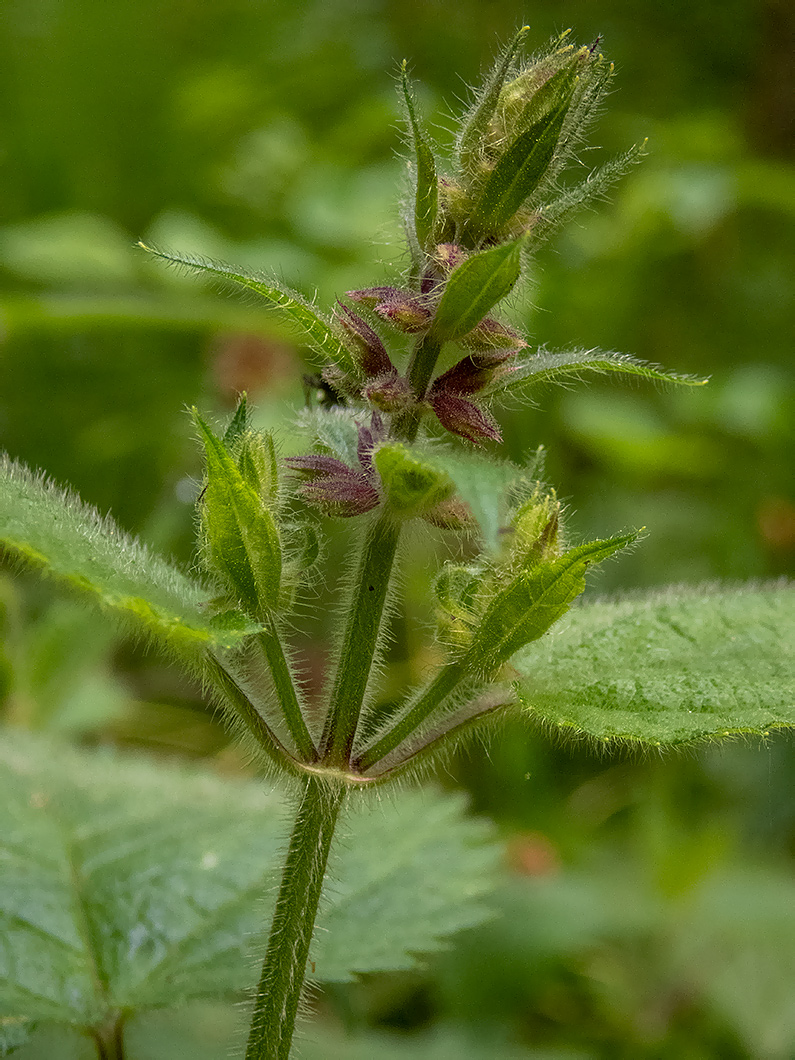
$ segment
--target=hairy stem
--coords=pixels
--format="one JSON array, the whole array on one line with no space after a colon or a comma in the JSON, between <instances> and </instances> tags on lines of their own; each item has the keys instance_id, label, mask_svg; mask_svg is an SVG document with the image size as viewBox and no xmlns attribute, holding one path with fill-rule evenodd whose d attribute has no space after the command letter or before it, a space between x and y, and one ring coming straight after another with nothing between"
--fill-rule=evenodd
<instances>
[{"instance_id":1,"label":"hairy stem","mask_svg":"<svg viewBox=\"0 0 795 1060\"><path fill-rule=\"evenodd\" d=\"M408 369L407 377L417 401L423 400L431 382L442 344L430 331L415 346ZM397 439L413 442L417 435L422 415L422 407L415 406L396 419L393 429L393 434Z\"/></svg>"},{"instance_id":2,"label":"hairy stem","mask_svg":"<svg viewBox=\"0 0 795 1060\"><path fill-rule=\"evenodd\" d=\"M365 772L400 745L405 739L413 734L421 723L427 718L456 687L467 674L467 669L464 660L457 660L444 667L409 709L403 714L392 728L373 744L364 751L354 764L359 771Z\"/></svg>"},{"instance_id":3,"label":"hairy stem","mask_svg":"<svg viewBox=\"0 0 795 1060\"><path fill-rule=\"evenodd\" d=\"M269 613L264 617L265 628L258 636L259 642L267 659L277 696L285 718L290 734L303 761L313 763L317 761L318 755L302 713L294 682L273 615Z\"/></svg>"},{"instance_id":4,"label":"hairy stem","mask_svg":"<svg viewBox=\"0 0 795 1060\"><path fill-rule=\"evenodd\" d=\"M321 755L324 761L336 767L347 768L378 641L387 591L400 531L400 524L383 511L371 525L364 543L349 610L321 746Z\"/></svg>"},{"instance_id":5,"label":"hairy stem","mask_svg":"<svg viewBox=\"0 0 795 1060\"><path fill-rule=\"evenodd\" d=\"M266 954L259 984L245 1060L288 1060L311 940L333 834L346 789L342 784L318 777L309 777L305 784L284 867Z\"/></svg>"}]
</instances>

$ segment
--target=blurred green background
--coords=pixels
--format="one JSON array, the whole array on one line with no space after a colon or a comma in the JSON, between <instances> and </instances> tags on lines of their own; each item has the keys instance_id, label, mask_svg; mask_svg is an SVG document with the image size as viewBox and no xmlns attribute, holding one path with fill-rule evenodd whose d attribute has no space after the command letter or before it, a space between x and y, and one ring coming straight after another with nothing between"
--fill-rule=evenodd
<instances>
[{"instance_id":1,"label":"blurred green background","mask_svg":"<svg viewBox=\"0 0 795 1060\"><path fill-rule=\"evenodd\" d=\"M281 0L1 0L0 29L0 448L66 484L179 561L189 563L198 453L183 409L192 403L222 415L243 388L260 402L260 423L277 423L302 403L300 347L261 307L155 265L133 246L138 239L271 271L326 306L338 292L394 278L403 263L397 205L404 172L394 77L400 59L410 59L425 113L449 145L452 115L504 40L525 21L534 46L571 25L579 42L601 35L618 77L583 163L588 166L648 136L649 156L600 208L586 211L539 254L523 323L535 343L554 349L600 346L713 378L706 389L671 391L606 382L546 392L537 410L510 410L501 416L509 454L517 459L542 443L548 447L548 477L568 503L572 535L604 535L628 525L646 525L650 535L634 554L607 567L599 591L718 579L766 579L792 574L795 541L792 342L795 320L795 8L786 0L506 3L501 0L326 0L298 5ZM795 1057L795 789L791 738L695 750L687 756L609 758L584 746L559 745L513 721L449 766L440 781L470 790L474 809L494 816L506 838L505 884L496 902L502 914L417 975L377 977L321 998L318 1034L391 1032L396 1056L436 1055L497 1057L503 1042L558 1058L790 1058ZM0 570L0 709L10 724L59 730L80 741L134 744L153 754L204 756L225 769L247 768L190 684L75 604ZM412 672L423 646L409 623L397 635L387 675L394 683ZM310 680L323 669L326 597L320 596L316 631L303 647ZM410 576L408 614L424 614L420 578ZM147 1032L172 1043L175 1028L166 1021Z\"/></svg>"}]
</instances>

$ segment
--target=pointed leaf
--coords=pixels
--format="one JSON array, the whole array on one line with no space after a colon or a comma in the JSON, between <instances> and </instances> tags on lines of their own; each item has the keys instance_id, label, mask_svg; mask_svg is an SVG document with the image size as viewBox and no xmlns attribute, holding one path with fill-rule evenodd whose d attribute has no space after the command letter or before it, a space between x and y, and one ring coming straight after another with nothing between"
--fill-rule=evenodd
<instances>
[{"instance_id":1,"label":"pointed leaf","mask_svg":"<svg viewBox=\"0 0 795 1060\"><path fill-rule=\"evenodd\" d=\"M508 75L512 62L528 31L529 26L523 26L518 32L495 66L487 81L482 95L464 121L457 148L460 167L465 174L471 176L475 173L481 150L481 146L495 112L505 80Z\"/></svg>"},{"instance_id":2,"label":"pointed leaf","mask_svg":"<svg viewBox=\"0 0 795 1060\"><path fill-rule=\"evenodd\" d=\"M484 394L495 394L557 382L567 383L573 378L578 378L585 372L605 373L612 372L634 375L654 381L692 386L706 385L707 379L674 373L624 354L594 350L577 350L564 353L551 353L541 350L537 353L520 357L511 362L509 371L500 376L485 389Z\"/></svg>"},{"instance_id":3,"label":"pointed leaf","mask_svg":"<svg viewBox=\"0 0 795 1060\"><path fill-rule=\"evenodd\" d=\"M277 605L281 576L281 551L278 531L273 516L266 502L246 480L222 441L216 437L194 408L193 416L205 447L207 482L204 498L201 503L202 523L208 547L208 566L218 574L249 614L258 616Z\"/></svg>"},{"instance_id":4,"label":"pointed leaf","mask_svg":"<svg viewBox=\"0 0 795 1060\"><path fill-rule=\"evenodd\" d=\"M474 329L496 304L510 292L520 275L523 238L475 254L468 258L452 272L445 285L432 327L439 341L453 341L462 337Z\"/></svg>"},{"instance_id":5,"label":"pointed leaf","mask_svg":"<svg viewBox=\"0 0 795 1060\"><path fill-rule=\"evenodd\" d=\"M554 156L571 100L570 94L562 103L520 135L499 159L485 184L479 200L472 212L471 229L477 235L498 232L507 225L544 178Z\"/></svg>"},{"instance_id":6,"label":"pointed leaf","mask_svg":"<svg viewBox=\"0 0 795 1060\"><path fill-rule=\"evenodd\" d=\"M140 243L142 248L165 261L177 266L205 273L223 282L234 283L254 291L284 313L299 329L308 345L312 348L328 363L335 365L347 375L358 377L360 373L354 358L328 320L318 313L298 294L280 285L275 281L265 276L249 275L220 262L211 262L158 250Z\"/></svg>"},{"instance_id":7,"label":"pointed leaf","mask_svg":"<svg viewBox=\"0 0 795 1060\"><path fill-rule=\"evenodd\" d=\"M65 586L88 594L97 604L176 650L206 647L231 648L258 628L240 614L237 627L212 621L207 609L211 594L204 587L121 531L112 521L78 499L3 455L0 459L0 550L54 578Z\"/></svg>"},{"instance_id":8,"label":"pointed leaf","mask_svg":"<svg viewBox=\"0 0 795 1060\"><path fill-rule=\"evenodd\" d=\"M87 754L9 729L0 741L0 800L4 808L0 850L0 1012L86 1027L101 1022L113 1008L129 1012L184 1003L192 998L225 996L254 987L257 960L273 901L275 877L281 866L289 801L269 785L223 779L211 773L161 766L107 752ZM487 917L482 898L491 888L498 851L487 824L466 818L461 797L411 791L398 802L349 800L353 804L344 824L345 841L335 853L311 957L316 980L345 980L355 973L414 967L417 953L438 949L444 938Z\"/></svg>"},{"instance_id":9,"label":"pointed leaf","mask_svg":"<svg viewBox=\"0 0 795 1060\"><path fill-rule=\"evenodd\" d=\"M223 435L223 441L225 445L231 452L237 443L247 431L249 427L250 415L247 402L247 393L242 393L239 398L236 410Z\"/></svg>"},{"instance_id":10,"label":"pointed leaf","mask_svg":"<svg viewBox=\"0 0 795 1060\"><path fill-rule=\"evenodd\" d=\"M520 574L508 587L497 594L477 629L471 650L477 665L490 670L507 661L521 648L542 636L569 608L574 599L584 591L586 570L634 542L639 535L636 531L608 539L595 541L571 549L553 561L542 563Z\"/></svg>"},{"instance_id":11,"label":"pointed leaf","mask_svg":"<svg viewBox=\"0 0 795 1060\"><path fill-rule=\"evenodd\" d=\"M416 161L414 222L417 241L422 249L429 250L432 244L432 238L438 210L438 188L434 155L420 127L416 114L416 107L408 80L405 60L401 69L401 84L411 131Z\"/></svg>"},{"instance_id":12,"label":"pointed leaf","mask_svg":"<svg viewBox=\"0 0 795 1060\"><path fill-rule=\"evenodd\" d=\"M524 676L516 688L529 713L546 724L601 740L616 739L662 745L740 733L765 734L774 727L795 726L795 654L789 649L795 641L795 586L791 583L763 586L675 589L619 601L601 601L572 610L557 631L523 655L516 664Z\"/></svg>"}]
</instances>

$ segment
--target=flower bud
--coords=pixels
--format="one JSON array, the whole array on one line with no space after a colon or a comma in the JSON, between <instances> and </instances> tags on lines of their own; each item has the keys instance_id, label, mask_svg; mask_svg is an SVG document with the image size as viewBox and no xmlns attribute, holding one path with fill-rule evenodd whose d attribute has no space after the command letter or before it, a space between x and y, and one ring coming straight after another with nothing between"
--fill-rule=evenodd
<instances>
[{"instance_id":1,"label":"flower bud","mask_svg":"<svg viewBox=\"0 0 795 1060\"><path fill-rule=\"evenodd\" d=\"M394 373L377 378L363 388L363 395L373 406L386 413L397 414L404 411L414 403L414 394L408 382L402 377Z\"/></svg>"},{"instance_id":2,"label":"flower bud","mask_svg":"<svg viewBox=\"0 0 795 1060\"><path fill-rule=\"evenodd\" d=\"M512 328L492 318L487 317L480 322L477 327L461 340L464 345L479 350L486 350L492 348L503 348L516 351L527 346L527 342Z\"/></svg>"},{"instance_id":3,"label":"flower bud","mask_svg":"<svg viewBox=\"0 0 795 1060\"><path fill-rule=\"evenodd\" d=\"M501 375L512 370L508 363L517 351L513 350L491 350L468 355L458 362L434 381L430 389L431 400L441 395L471 395L483 389Z\"/></svg>"},{"instance_id":4,"label":"flower bud","mask_svg":"<svg viewBox=\"0 0 795 1060\"><path fill-rule=\"evenodd\" d=\"M310 454L305 456L288 458L285 462L308 479L299 491L307 502L317 507L326 515L346 518L363 514L378 506L380 499L378 492L366 472L355 470L333 457L320 454Z\"/></svg>"},{"instance_id":5,"label":"flower bud","mask_svg":"<svg viewBox=\"0 0 795 1060\"><path fill-rule=\"evenodd\" d=\"M338 320L346 332L353 340L357 350L359 363L366 376L372 378L395 370L382 341L375 331L360 316L338 301L336 311Z\"/></svg>"},{"instance_id":6,"label":"flower bud","mask_svg":"<svg viewBox=\"0 0 795 1060\"><path fill-rule=\"evenodd\" d=\"M501 441L502 437L496 422L488 412L469 401L454 394L443 391L429 395L430 404L443 427L455 434L479 445L486 439Z\"/></svg>"}]
</instances>

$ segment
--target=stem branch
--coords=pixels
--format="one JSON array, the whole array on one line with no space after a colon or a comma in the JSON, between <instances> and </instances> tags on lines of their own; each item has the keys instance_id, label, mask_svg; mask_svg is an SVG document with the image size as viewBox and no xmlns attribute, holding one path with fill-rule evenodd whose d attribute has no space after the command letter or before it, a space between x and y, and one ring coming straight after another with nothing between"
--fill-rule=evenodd
<instances>
[{"instance_id":1,"label":"stem branch","mask_svg":"<svg viewBox=\"0 0 795 1060\"><path fill-rule=\"evenodd\" d=\"M265 628L257 637L267 659L277 696L291 736L303 761L313 763L318 760L318 755L302 713L294 682L273 615L269 613L264 617Z\"/></svg>"}]
</instances>

